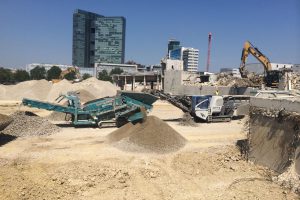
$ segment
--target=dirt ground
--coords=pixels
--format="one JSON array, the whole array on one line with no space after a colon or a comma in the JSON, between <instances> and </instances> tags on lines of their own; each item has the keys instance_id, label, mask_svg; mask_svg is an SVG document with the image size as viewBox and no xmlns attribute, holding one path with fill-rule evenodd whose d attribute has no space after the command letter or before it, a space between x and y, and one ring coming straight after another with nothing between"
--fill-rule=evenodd
<instances>
[{"instance_id":1,"label":"dirt ground","mask_svg":"<svg viewBox=\"0 0 300 200\"><path fill-rule=\"evenodd\" d=\"M133 199L182 199L186 200L197 199L300 199L297 195L271 181L271 172L262 167L254 165L243 160L235 146L236 140L243 139L247 136L243 131L243 120L237 120L227 123L199 124L195 127L179 126L178 121L183 113L171 105L164 102L157 102L149 115L154 115L164 120L188 140L188 144L178 152L167 154L152 154L123 152L105 143L105 136L117 128L74 128L59 121L62 131L50 136L18 138L6 143L0 141L0 199ZM41 116L49 115L48 111L19 107L17 102L0 101L0 113L9 114L18 109L32 111Z\"/></svg>"}]
</instances>

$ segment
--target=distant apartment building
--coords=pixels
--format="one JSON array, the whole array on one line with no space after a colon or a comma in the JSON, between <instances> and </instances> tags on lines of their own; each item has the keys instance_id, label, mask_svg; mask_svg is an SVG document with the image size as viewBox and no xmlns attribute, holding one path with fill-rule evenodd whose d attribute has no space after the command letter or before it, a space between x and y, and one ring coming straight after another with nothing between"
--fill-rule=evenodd
<instances>
[{"instance_id":1,"label":"distant apartment building","mask_svg":"<svg viewBox=\"0 0 300 200\"><path fill-rule=\"evenodd\" d=\"M85 11L77 9L73 14L73 42L72 61L72 65L80 67L94 67L96 63L112 63L119 64L124 63L125 53L125 39L126 19L123 17L106 17L98 14Z\"/></svg>"},{"instance_id":2,"label":"distant apartment building","mask_svg":"<svg viewBox=\"0 0 300 200\"><path fill-rule=\"evenodd\" d=\"M220 71L222 73L229 74L233 76L233 77L237 77L241 78L241 75L239 69L235 68L221 68Z\"/></svg>"},{"instance_id":3,"label":"distant apartment building","mask_svg":"<svg viewBox=\"0 0 300 200\"><path fill-rule=\"evenodd\" d=\"M170 51L169 55L170 59L175 60L182 60L183 62L183 70L186 71L193 72L197 72L198 70L199 52L199 50L194 48L191 48L181 47L177 49L175 49Z\"/></svg>"}]
</instances>

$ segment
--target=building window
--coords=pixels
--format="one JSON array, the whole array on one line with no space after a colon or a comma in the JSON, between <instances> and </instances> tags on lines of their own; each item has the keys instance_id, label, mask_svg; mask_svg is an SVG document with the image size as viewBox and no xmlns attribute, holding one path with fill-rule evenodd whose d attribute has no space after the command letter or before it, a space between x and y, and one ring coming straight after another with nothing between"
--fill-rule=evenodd
<instances>
[{"instance_id":1,"label":"building window","mask_svg":"<svg viewBox=\"0 0 300 200\"><path fill-rule=\"evenodd\" d=\"M95 28L91 28L91 33L95 33Z\"/></svg>"}]
</instances>

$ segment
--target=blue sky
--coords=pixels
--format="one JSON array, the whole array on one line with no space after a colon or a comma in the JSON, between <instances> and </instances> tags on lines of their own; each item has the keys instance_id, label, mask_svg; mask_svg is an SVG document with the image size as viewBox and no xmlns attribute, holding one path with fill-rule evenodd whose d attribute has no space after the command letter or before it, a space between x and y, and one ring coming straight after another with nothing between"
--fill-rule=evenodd
<instances>
[{"instance_id":1,"label":"blue sky","mask_svg":"<svg viewBox=\"0 0 300 200\"><path fill-rule=\"evenodd\" d=\"M183 46L196 48L200 49L199 69L203 70L206 65L208 36L209 31L213 33L211 57L211 65L212 71L217 71L221 67L238 67L240 63L241 50L244 42L248 40L258 47L272 62L283 63L300 63L300 0L254 0L250 1L228 0L212 0L208 1L192 0L111 0L0 0L0 66L13 67L21 67L33 62L72 64L72 15L74 10L78 8L108 16L123 16L127 19L126 38L126 47L125 60L134 60L143 64L157 64L166 53L168 40L172 38L180 40ZM251 56L248 62L256 62Z\"/></svg>"}]
</instances>

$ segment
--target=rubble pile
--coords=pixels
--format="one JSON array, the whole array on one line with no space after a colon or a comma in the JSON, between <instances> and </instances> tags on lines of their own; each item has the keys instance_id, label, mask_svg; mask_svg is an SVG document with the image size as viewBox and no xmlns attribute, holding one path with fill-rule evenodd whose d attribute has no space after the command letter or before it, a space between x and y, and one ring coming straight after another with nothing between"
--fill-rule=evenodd
<instances>
[{"instance_id":1,"label":"rubble pile","mask_svg":"<svg viewBox=\"0 0 300 200\"><path fill-rule=\"evenodd\" d=\"M59 127L51 123L46 119L42 118L38 116L33 113L26 111L27 112L20 111L18 111L9 116L14 120L2 131L2 133L18 137L30 136L49 135L50 135L59 131L61 131Z\"/></svg>"},{"instance_id":2,"label":"rubble pile","mask_svg":"<svg viewBox=\"0 0 300 200\"><path fill-rule=\"evenodd\" d=\"M215 82L205 82L203 83L191 81L191 80L182 82L184 85L193 86L199 86L197 87L204 86L219 86L238 87L257 87L263 84L263 77L252 73L248 75L248 78L244 78L236 77L230 74L222 73L221 73L217 75L217 78Z\"/></svg>"},{"instance_id":3,"label":"rubble pile","mask_svg":"<svg viewBox=\"0 0 300 200\"><path fill-rule=\"evenodd\" d=\"M292 89L300 90L300 73L292 73L291 75L291 79Z\"/></svg>"},{"instance_id":4,"label":"rubble pile","mask_svg":"<svg viewBox=\"0 0 300 200\"><path fill-rule=\"evenodd\" d=\"M257 75L252 74L247 78L243 78L235 77L231 75L223 73L220 73L217 78L217 80L215 84L216 86L220 86L239 87L255 87L261 85L263 81L263 78Z\"/></svg>"}]
</instances>

